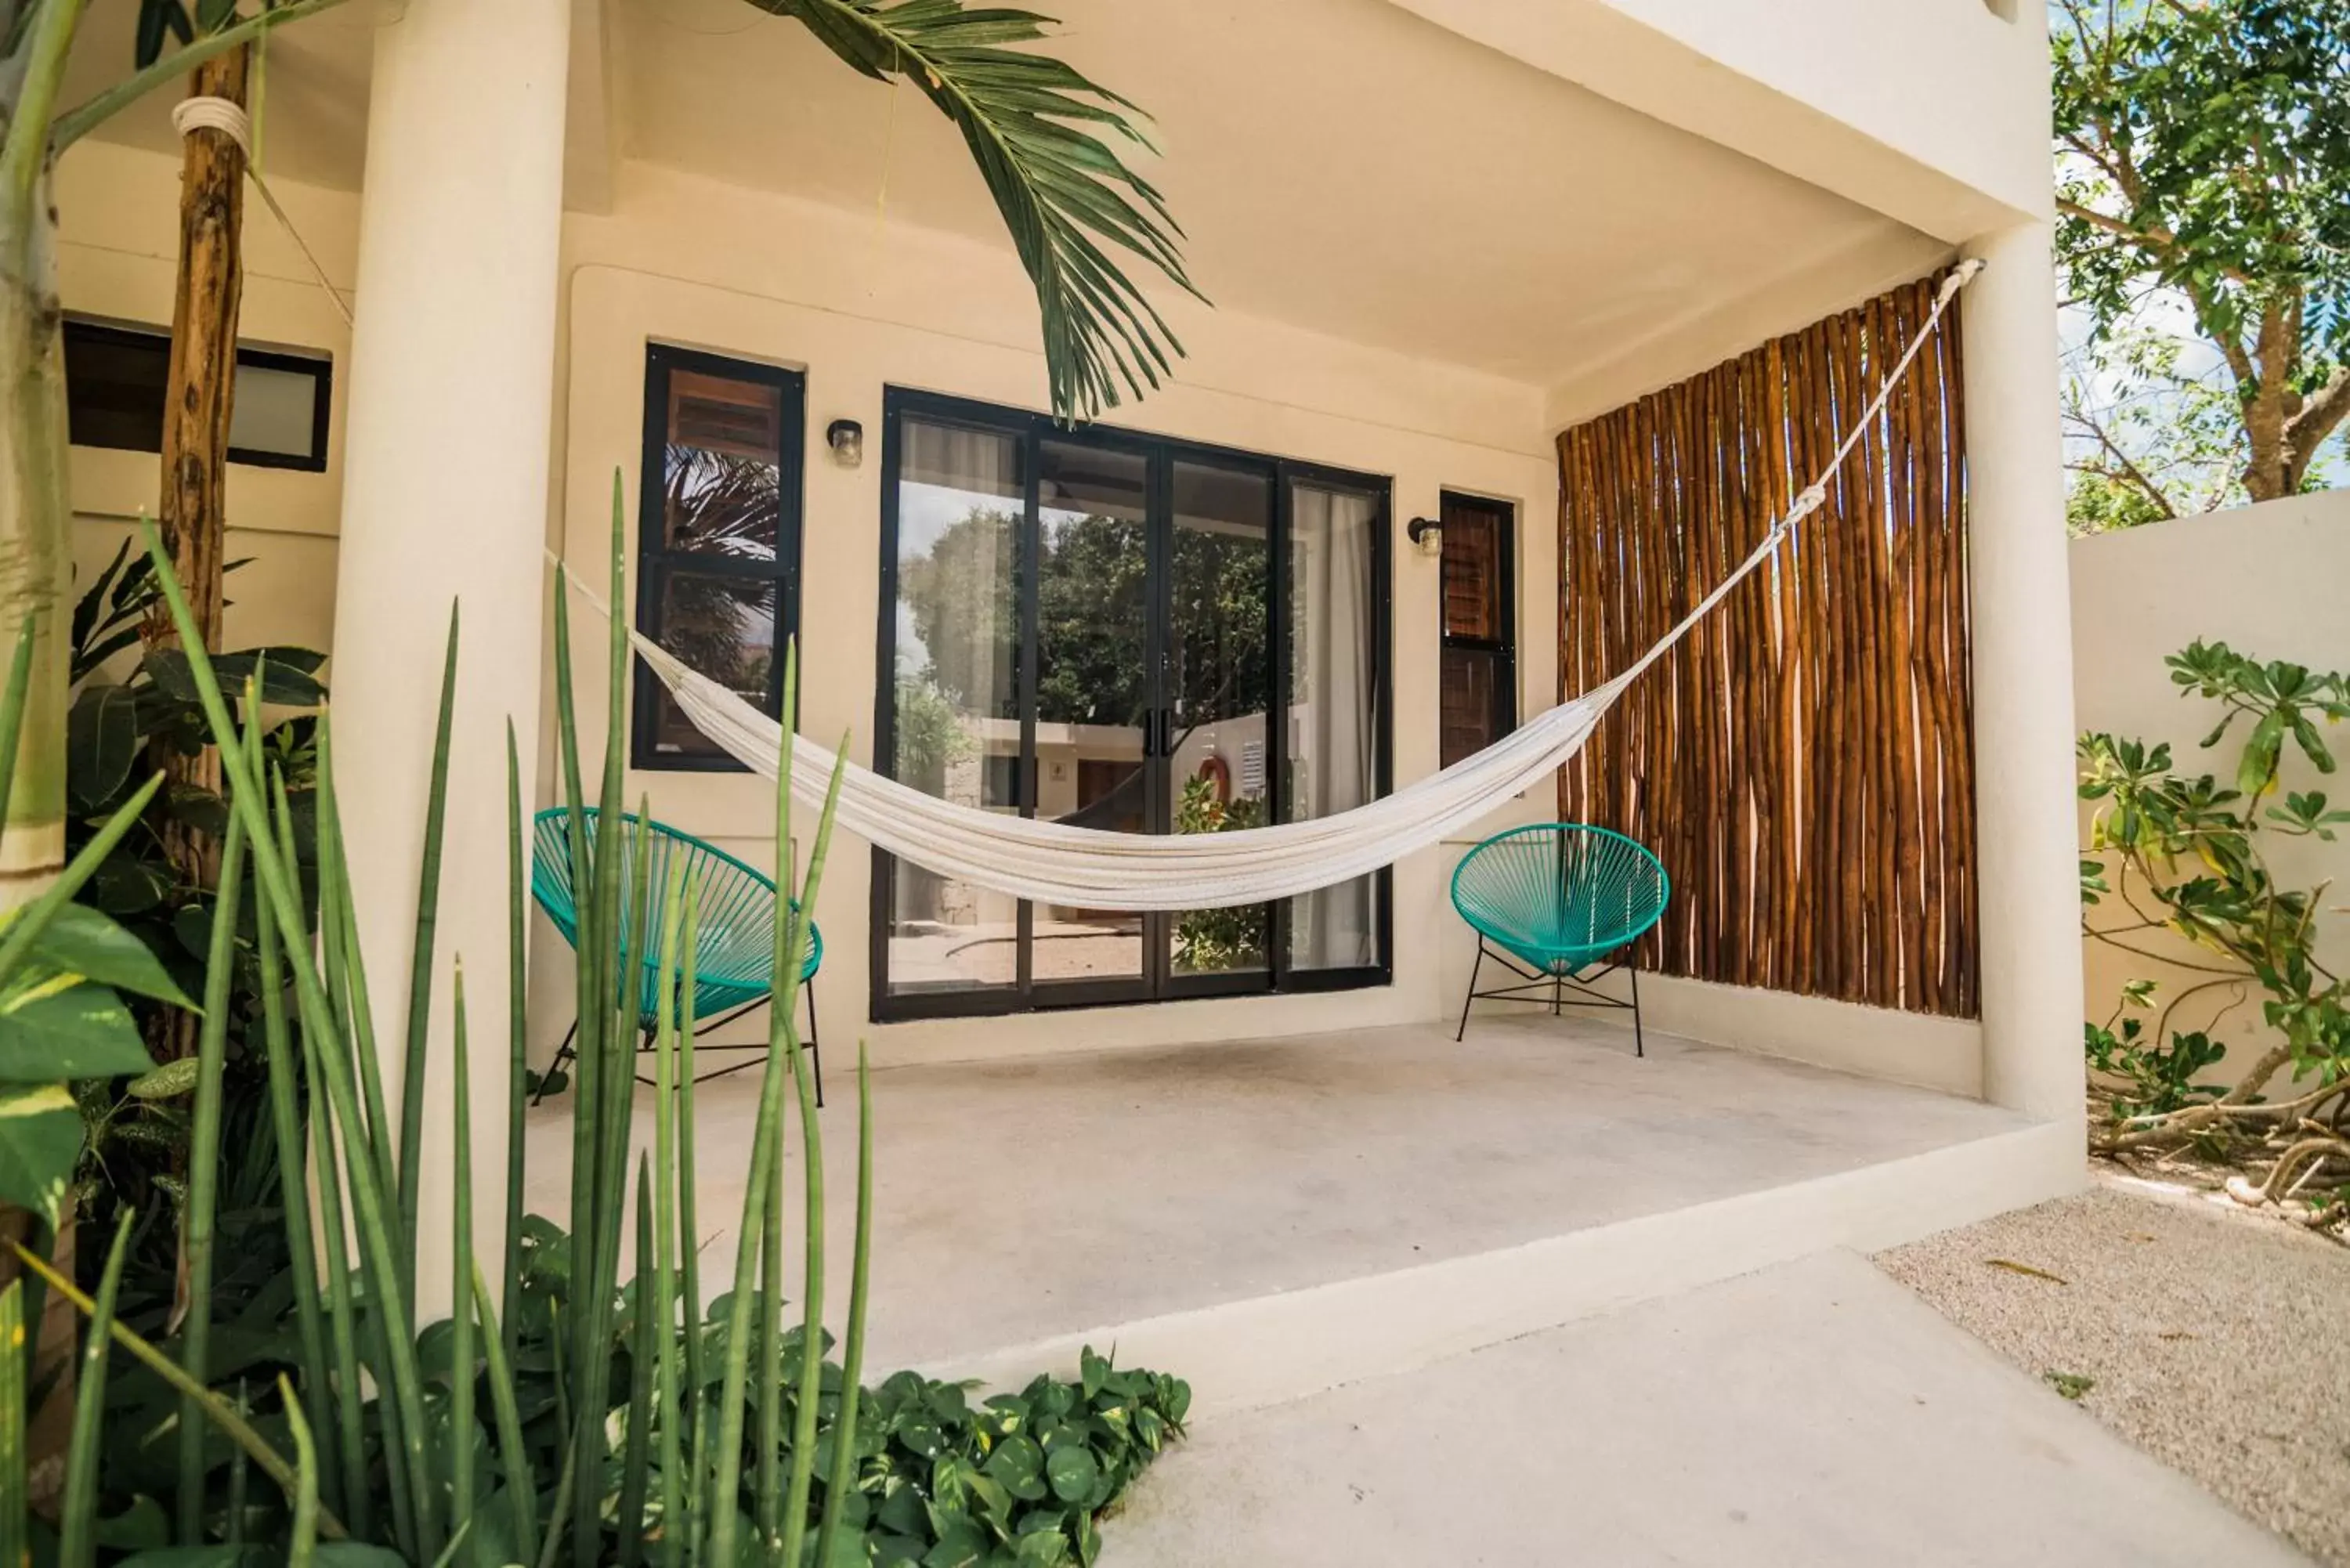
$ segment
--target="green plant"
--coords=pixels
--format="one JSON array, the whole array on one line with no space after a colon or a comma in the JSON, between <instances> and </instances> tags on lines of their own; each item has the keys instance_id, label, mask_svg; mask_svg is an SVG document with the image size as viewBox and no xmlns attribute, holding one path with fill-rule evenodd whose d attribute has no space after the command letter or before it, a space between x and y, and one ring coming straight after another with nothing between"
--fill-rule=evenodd
<instances>
[{"instance_id":1,"label":"green plant","mask_svg":"<svg viewBox=\"0 0 2350 1568\"><path fill-rule=\"evenodd\" d=\"M2350 410L2350 140L2342 134L2341 102L2350 69L2350 0L2060 0L2051 10L2058 213L2056 247L2065 295L2086 317L2089 358L2126 391L2104 410L2083 399L2073 409L2077 466L2130 492L2156 515L2168 516L2240 489L2254 502L2299 493ZM2175 330L2150 335L2173 343L2168 364L2148 361L2149 324L2175 315L2186 317L2210 373L2178 360ZM2130 411L2150 397L2162 412L2149 424Z\"/></svg>"},{"instance_id":2,"label":"green plant","mask_svg":"<svg viewBox=\"0 0 2350 1568\"><path fill-rule=\"evenodd\" d=\"M2080 737L2081 797L2095 803L2087 854L2081 863L2085 935L2121 951L2184 968L2197 977L2165 1002L2150 1027L2123 1011L2151 1007L2156 985L2147 979L2129 982L2112 1017L2085 1026L2085 1047L2103 1121L2093 1140L2103 1150L2192 1146L2230 1158L2269 1161L2261 1194L2274 1199L2338 1166L2350 1171L2350 1143L2341 1136L2350 1111L2350 987L2318 957L2324 889L2280 886L2263 846L2277 837L2333 841L2350 816L2320 790L2293 791L2283 782L2289 756L2324 775L2337 768L2318 725L2350 717L2350 677L2250 659L2221 644L2199 641L2166 661L2181 693L2218 703L2222 715L2200 743L2210 749L2235 733L2238 756L2228 779L2175 773L2170 747L2093 732ZM2216 992L2237 999L2255 990L2263 997L2259 1014L2279 1037L2229 1089L2197 1083L2228 1051L2210 1032L2171 1028L2182 1002ZM2141 945L2160 934L2185 945L2178 956ZM2292 1086L2273 1098L2281 1073Z\"/></svg>"},{"instance_id":3,"label":"green plant","mask_svg":"<svg viewBox=\"0 0 2350 1568\"><path fill-rule=\"evenodd\" d=\"M197 833L217 848L229 817L224 793L169 778L131 829L118 841L81 891L80 901L122 923L185 992L203 991L222 909L230 909L224 1004L212 1011L226 1033L224 1121L241 1146L256 1149L221 1195L222 1219L249 1243L235 1253L237 1280L267 1279L288 1262L274 1218L277 1199L262 1041L256 918L250 890L224 901L214 874L190 880L165 840L174 827ZM176 649L149 649L123 680L109 677L109 665L140 641L140 627L160 597L151 561L125 544L78 597L69 648L77 689L69 716L68 848L77 852L138 787L140 761L193 756L206 745L205 720L185 656ZM118 1210L136 1215L120 1312L132 1324L148 1321L147 1303L177 1296L196 1037L193 1017L161 1002L132 1000L133 1018L163 1067L74 1084L85 1127L74 1205L81 1219L109 1234ZM273 773L286 781L306 899L316 905L315 718L298 713L270 724L263 735ZM314 708L326 695L316 673L324 657L305 649L266 648L213 657L214 672L236 690L252 679L273 709ZM99 1262L93 1251L81 1254L87 1271Z\"/></svg>"},{"instance_id":4,"label":"green plant","mask_svg":"<svg viewBox=\"0 0 2350 1568\"><path fill-rule=\"evenodd\" d=\"M1190 1392L1175 1379L1117 1369L1087 1352L1074 1385L1047 1379L971 1407L963 1390L901 1373L868 1393L861 1385L871 1209L871 1094L860 1052L858 1216L841 1361L827 1361L822 1130L795 1021L806 924L779 930L771 1028L731 1287L705 1299L697 1264L691 989L661 976L652 1150L635 1163L636 1279L619 1277L634 1087L634 976L619 933L660 918L689 966L697 941L699 889L677 877L660 889L617 874L620 745L607 750L594 854L574 853L583 878L571 1225L529 1216L508 1227L501 1307L473 1245L473 1176L463 970L450 985L455 1203L445 1223L403 1210L402 1118L387 1112L379 1041L359 950L329 762L319 770L317 908L305 908L286 792L251 722L235 722L208 658L189 664L229 779L225 899L252 893L288 1271L241 1301L223 1293L212 1169L221 1167L224 1029L213 1008L232 944L215 941L193 1102L187 1321L161 1344L121 1314L122 1230L94 1296L18 1254L89 1315L94 1353L66 1474L85 1506L64 1561L77 1568L101 1542L151 1567L299 1554L306 1537L371 1546L411 1563L1091 1563L1099 1547L1095 1517L1180 1428ZM799 1109L805 1213L798 1322L784 1321L783 1118L787 1084ZM574 839L588 833L570 680L567 597L557 585L559 753ZM419 1281L438 1251L458 1288L454 1311L418 1333ZM795 902L815 910L830 846L836 774ZM508 909L520 919L524 816L510 772ZM626 603L617 482L609 603ZM624 692L625 626L608 641L610 703ZM789 762L777 784L778 842L792 833ZM509 1081L519 1073L525 1019L508 1019ZM447 792L444 732L431 768L435 805ZM522 1148L519 1095L508 1103L510 1150ZM431 921L438 879L427 871L420 921ZM175 617L186 607L166 570L162 587ZM137 1363L108 1371L109 1340Z\"/></svg>"}]
</instances>

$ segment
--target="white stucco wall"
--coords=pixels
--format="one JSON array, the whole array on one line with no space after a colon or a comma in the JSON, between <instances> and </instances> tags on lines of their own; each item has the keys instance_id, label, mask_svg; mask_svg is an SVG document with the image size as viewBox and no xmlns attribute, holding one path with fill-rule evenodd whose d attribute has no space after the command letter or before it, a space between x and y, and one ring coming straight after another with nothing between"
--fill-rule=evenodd
<instances>
[{"instance_id":1,"label":"white stucco wall","mask_svg":"<svg viewBox=\"0 0 2350 1568\"><path fill-rule=\"evenodd\" d=\"M560 548L575 562L600 559L616 464L633 499L638 474L645 344L664 341L805 369L808 394L801 627L806 664L803 728L827 740L847 730L856 759L870 761L879 582L883 388L911 387L1028 409L1045 404L1031 293L1007 253L897 223L878 234L872 217L633 163L623 167L612 213L567 220L559 408ZM1522 710L1546 706L1555 687L1555 475L1539 389L1222 312L1189 309L1174 323L1189 351L1176 384L1111 417L1110 423L1392 477L1396 780L1404 783L1437 766L1438 568L1402 540L1408 519L1434 513L1447 486L1510 500L1518 508ZM869 852L843 839L830 862L819 915L827 951L818 992L827 1043L870 1034L877 1060L1087 1048L1404 1021L1444 1011L1441 952L1466 940L1444 898L1450 854L1430 850L1396 869L1395 984L1374 990L868 1027ZM631 771L628 794L649 794L656 814L764 867L774 863L772 786L743 775ZM602 742L599 627L588 619L575 628L584 745L592 758ZM548 1050L560 1032L570 983L559 944L542 943L533 984ZM830 462L821 438L827 422L845 416L866 425L868 455L854 472ZM1550 815L1546 791L1522 803L1526 820Z\"/></svg>"},{"instance_id":2,"label":"white stucco wall","mask_svg":"<svg viewBox=\"0 0 2350 1568\"><path fill-rule=\"evenodd\" d=\"M2344 586L2350 583L2350 489L2205 514L2074 541L2071 546L2076 709L2082 729L2171 743L2176 771L2189 776L2210 771L2230 785L2244 726L2210 752L2198 744L2220 717L2215 706L2174 686L2162 660L2200 637L2263 660L2287 660L2322 670L2350 670L2350 616L2344 615ZM2333 885L2320 918L2320 958L2339 971L2350 961L2350 918L2338 912L2350 882L2350 834L2333 844L2269 836L2262 846L2280 886ZM2207 1030L2231 1045L2217 1076L2230 1078L2275 1039L2259 1017L2257 988L2248 988L2248 1001L2217 991L2181 1003L2173 1029ZM2103 941L2084 941L2088 1012L2101 1022L2116 1005L2121 983L2131 978L2156 978L2158 1002L2207 976L2119 952ZM2340 774L2324 779L2288 746L2282 781L2287 790L2326 789L2337 807L2350 802ZM2209 961L2183 941L2152 931L2130 939L2149 950ZM2350 731L2335 725L2323 732L2338 760L2350 762ZM2103 925L2126 917L2110 902L2092 915Z\"/></svg>"}]
</instances>

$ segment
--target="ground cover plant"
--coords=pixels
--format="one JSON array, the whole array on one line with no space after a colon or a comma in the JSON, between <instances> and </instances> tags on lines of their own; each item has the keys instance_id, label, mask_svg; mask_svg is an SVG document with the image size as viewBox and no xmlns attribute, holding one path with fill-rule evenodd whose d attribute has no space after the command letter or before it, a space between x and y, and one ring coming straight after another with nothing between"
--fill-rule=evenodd
<instances>
[{"instance_id":1,"label":"ground cover plant","mask_svg":"<svg viewBox=\"0 0 2350 1568\"><path fill-rule=\"evenodd\" d=\"M651 888L642 853L622 858L620 783L626 628L610 629L607 753L591 840L571 694L567 597L556 599L560 756L581 906L572 1206L567 1223L522 1214L524 817L510 764L508 899L514 1012L499 1021L467 1016L462 964L447 971L456 1194L447 1215L420 1212L415 1154L421 1096L385 1097L382 1051L423 1067L421 1019L403 1042L380 1038L359 947L332 782L332 717L320 716L316 893L306 892L282 767L259 735L259 670L234 693L192 640L187 667L230 784L219 897L192 1090L184 1319L133 1325L121 1295L130 1217L115 1229L95 1291L84 1293L31 1247L16 1249L27 1275L1 1291L0 1560L195 1568L264 1563L800 1563L1044 1564L1096 1561L1099 1515L1181 1429L1191 1396L1181 1381L1084 1355L1076 1376L986 1397L906 1372L863 1387L873 1162L870 1083L859 1060L858 1199L838 1361L829 1359L821 1125L795 1021L806 924L779 921L770 1031L732 1280L702 1281L698 1267L691 992L699 890L681 874ZM143 809L152 784L126 805L47 899L0 925L0 1025L35 992L74 997L95 1038L120 1053L94 1070L121 1074L140 1044L111 986L185 1001L140 942L67 900ZM234 1239L217 1226L221 1185L254 1151L226 1146L222 1114L229 964L244 898L256 932L279 1231L292 1264L255 1289L223 1289ZM44 1379L15 1330L37 1314L37 1292L63 1293L86 1317L55 1527L26 1513L25 1417ZM619 933L658 919L674 936L660 981L652 1147L629 1168L638 984ZM508 1167L478 1180L471 1164L469 1059L492 1036L508 1056ZM25 1089L74 1125L36 1147L13 1116L0 1130L0 1174L47 1162L25 1191L57 1216L79 1127L61 1083ZM784 1276L786 1093L798 1112L804 1264L787 1324ZM815 910L832 836L836 774L795 901ZM474 1250L480 1201L504 1205L506 1243L497 1254ZM30 656L21 638L3 738L14 740ZM609 600L626 604L616 483ZM428 832L419 922L432 921L437 851ZM792 836L789 757L777 784L777 843ZM432 760L433 815L447 797L446 732ZM152 536L159 582L176 618L187 607ZM619 1277L622 1222L634 1227L636 1278ZM453 1305L437 1306L422 1281L452 1281Z\"/></svg>"}]
</instances>

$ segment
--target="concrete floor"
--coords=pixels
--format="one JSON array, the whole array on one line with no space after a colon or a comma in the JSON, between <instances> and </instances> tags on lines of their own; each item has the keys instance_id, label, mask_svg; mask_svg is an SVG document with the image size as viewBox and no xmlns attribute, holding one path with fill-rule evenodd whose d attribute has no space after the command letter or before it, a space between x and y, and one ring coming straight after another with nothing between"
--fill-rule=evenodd
<instances>
[{"instance_id":1,"label":"concrete floor","mask_svg":"<svg viewBox=\"0 0 2350 1568\"><path fill-rule=\"evenodd\" d=\"M1850 1253L1828 1253L1284 1406L1221 1416L1147 1475L1105 1532L1106 1559L1122 1568L1506 1563L1817 1568L2283 1568L2303 1558L2142 1454Z\"/></svg>"},{"instance_id":2,"label":"concrete floor","mask_svg":"<svg viewBox=\"0 0 2350 1568\"><path fill-rule=\"evenodd\" d=\"M1592 1022L1537 1016L1476 1022L1464 1045L1433 1025L1280 1040L899 1068L875 1075L877 1199L869 1366L979 1365L997 1349L1402 1271L1814 1180L2009 1133L2025 1124L1982 1104L1651 1034L1648 1060L1632 1058L1628 1033ZM705 1086L697 1096L705 1282L726 1279L757 1085L748 1072ZM568 1104L559 1098L534 1112L527 1137L531 1206L553 1217L567 1213ZM836 1255L846 1254L854 1181L852 1088L845 1049L829 1064L834 1104L825 1116ZM639 1141L650 1137L650 1090L636 1118Z\"/></svg>"}]
</instances>

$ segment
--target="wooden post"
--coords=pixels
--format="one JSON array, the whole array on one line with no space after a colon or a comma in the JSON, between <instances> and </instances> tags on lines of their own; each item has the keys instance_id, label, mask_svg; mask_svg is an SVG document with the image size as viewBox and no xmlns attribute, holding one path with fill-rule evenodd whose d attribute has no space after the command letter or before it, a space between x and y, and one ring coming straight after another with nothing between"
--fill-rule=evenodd
<instances>
[{"instance_id":1,"label":"wooden post","mask_svg":"<svg viewBox=\"0 0 2350 1568\"><path fill-rule=\"evenodd\" d=\"M222 635L227 451L234 405L236 344L241 306L244 153L229 134L205 127L183 137L181 238L161 444L159 526L208 649L218 651ZM216 848L188 826L166 815L160 826L165 851L183 884L207 886L213 877ZM246 99L250 51L239 47L200 64L191 75L189 96L224 98L243 107ZM168 774L166 789L192 786L216 791L220 786L219 758L209 746L189 757L164 744L155 761ZM172 1012L160 1044L166 1058L193 1054L194 1016ZM148 647L171 647L179 639L160 603L141 628Z\"/></svg>"}]
</instances>

